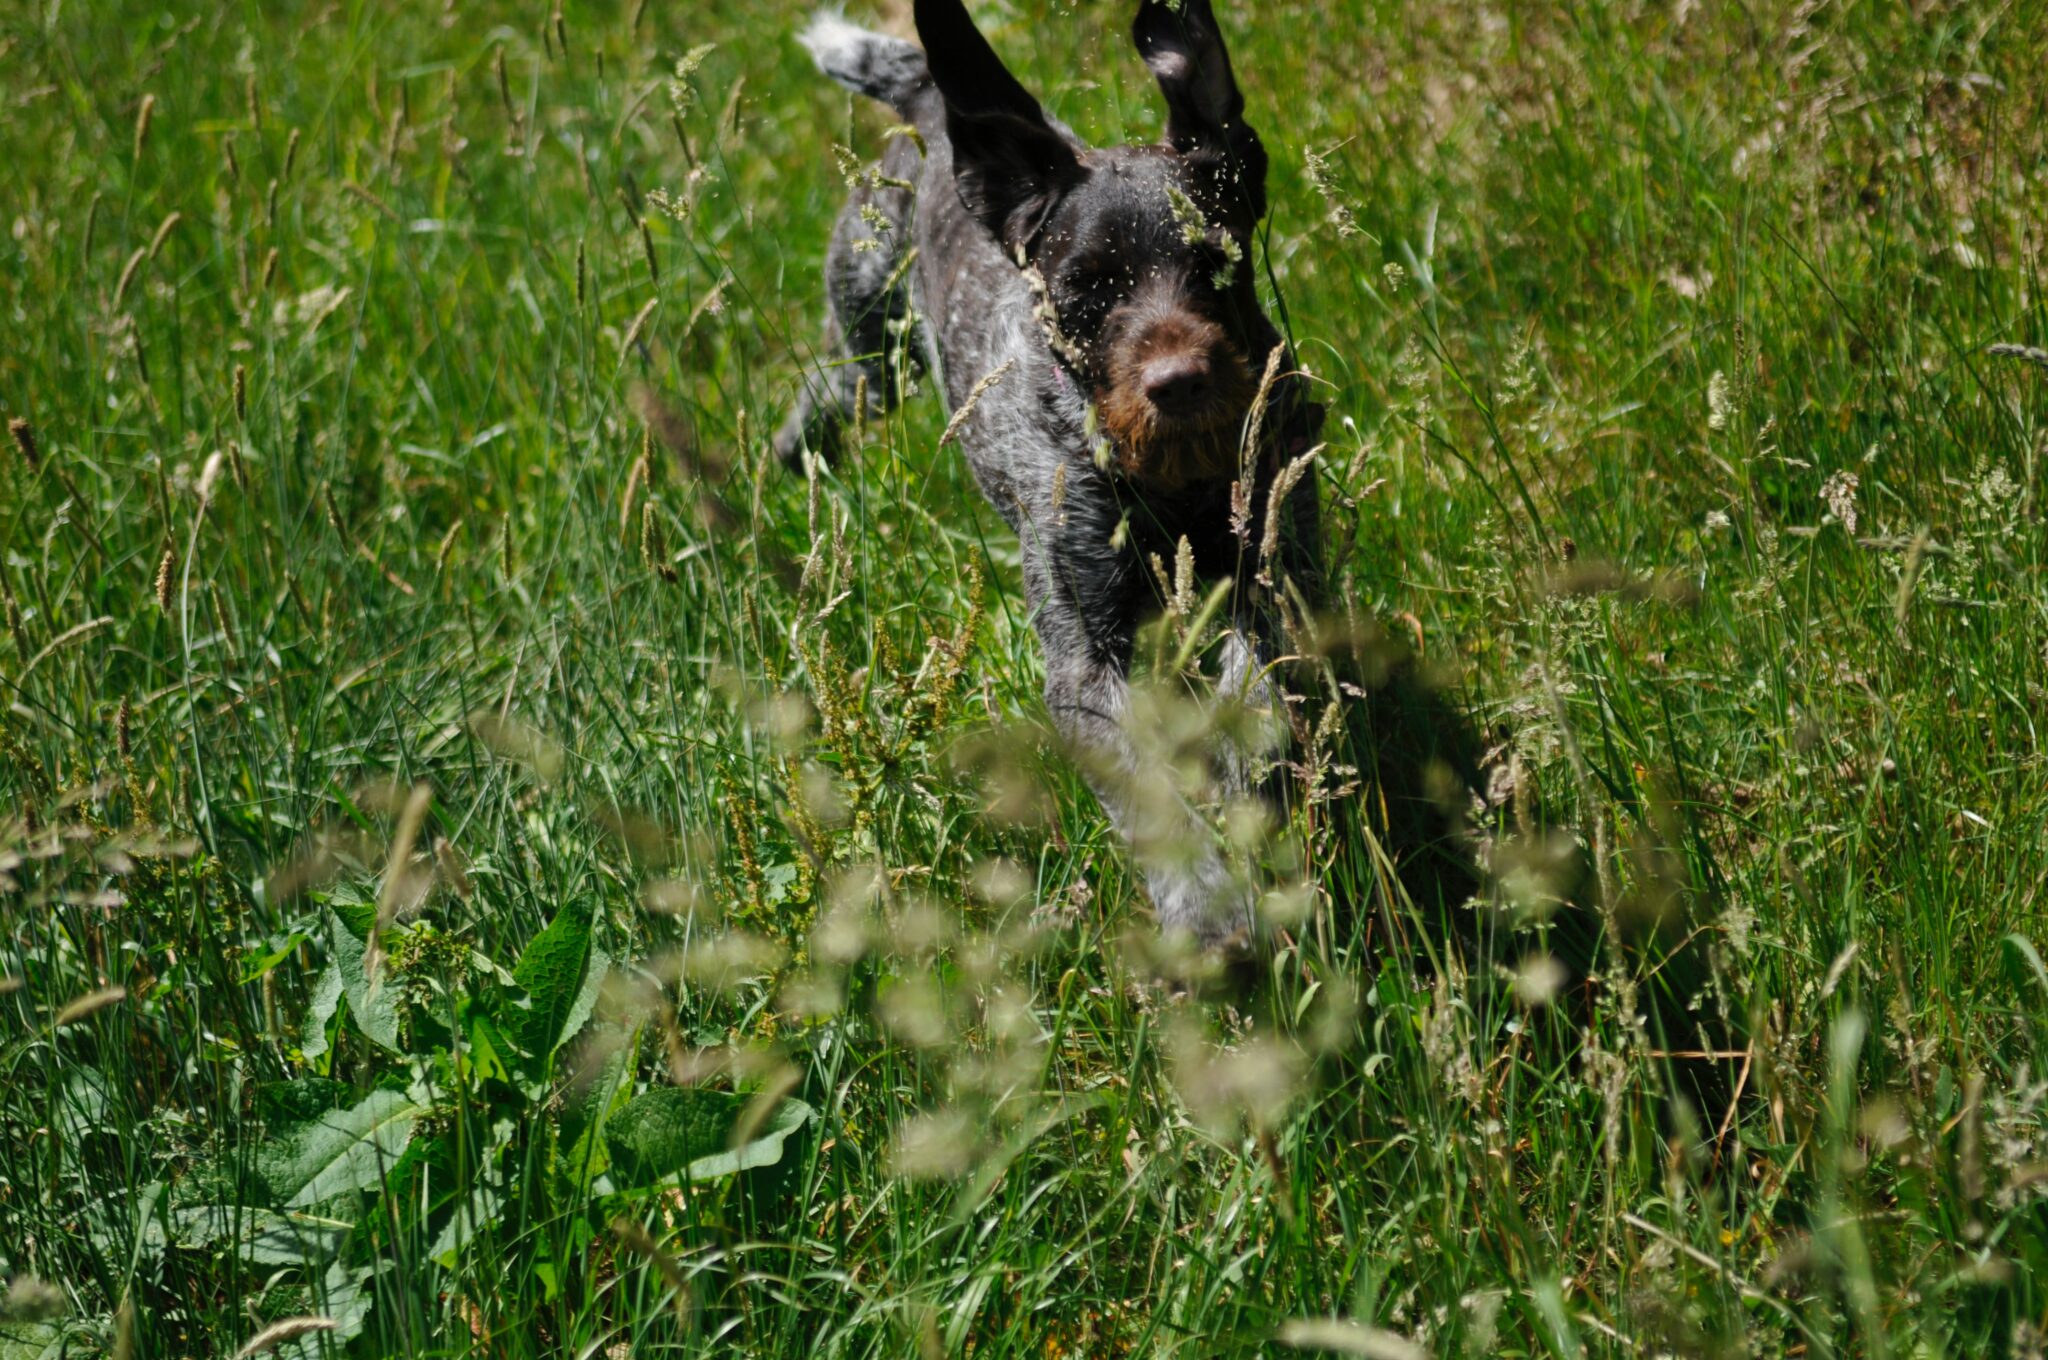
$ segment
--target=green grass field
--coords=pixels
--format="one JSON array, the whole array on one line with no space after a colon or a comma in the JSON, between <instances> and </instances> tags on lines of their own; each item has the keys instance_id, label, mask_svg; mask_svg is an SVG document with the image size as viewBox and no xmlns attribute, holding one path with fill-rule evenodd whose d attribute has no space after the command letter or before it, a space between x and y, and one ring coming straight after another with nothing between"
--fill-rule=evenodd
<instances>
[{"instance_id":1,"label":"green grass field","mask_svg":"<svg viewBox=\"0 0 2048 1360\"><path fill-rule=\"evenodd\" d=\"M1342 600L1413 644L1596 866L1608 919L1647 902L1682 931L1741 1096L1721 1120L1671 1100L1673 1040L1631 1018L1659 965L1618 947L1579 998L1454 962L1434 971L1347 928L1317 871L1362 844L1341 806L1297 816L1296 930L1242 1008L1162 985L1131 861L1049 732L1012 538L974 492L930 384L812 479L775 467L765 447L820 323L822 246L846 176L878 155L889 119L812 74L785 0L173 6L3 0L0 22L0 414L29 424L0 451L0 1357L278 1354L908 1356L2041 1356L2048 1323L2048 545L2042 536L2048 366L1986 347L2048 342L2048 5L2013 3L1228 4L1224 22L1273 170L1264 288L1332 412L1319 470ZM1156 137L1158 101L1124 36L1130 6L983 0L976 15L1048 106L1095 140ZM909 6L856 2L851 18L902 29Z\"/></svg>"}]
</instances>

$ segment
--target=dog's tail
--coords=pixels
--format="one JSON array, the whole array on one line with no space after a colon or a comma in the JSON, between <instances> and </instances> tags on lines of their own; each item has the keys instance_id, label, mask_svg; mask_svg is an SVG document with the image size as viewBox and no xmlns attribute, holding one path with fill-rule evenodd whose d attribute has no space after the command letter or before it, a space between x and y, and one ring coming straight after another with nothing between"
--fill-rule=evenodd
<instances>
[{"instance_id":1,"label":"dog's tail","mask_svg":"<svg viewBox=\"0 0 2048 1360\"><path fill-rule=\"evenodd\" d=\"M917 94L930 87L930 74L924 52L913 43L856 27L834 11L820 11L797 39L810 52L820 72L856 92L880 100L910 118Z\"/></svg>"}]
</instances>

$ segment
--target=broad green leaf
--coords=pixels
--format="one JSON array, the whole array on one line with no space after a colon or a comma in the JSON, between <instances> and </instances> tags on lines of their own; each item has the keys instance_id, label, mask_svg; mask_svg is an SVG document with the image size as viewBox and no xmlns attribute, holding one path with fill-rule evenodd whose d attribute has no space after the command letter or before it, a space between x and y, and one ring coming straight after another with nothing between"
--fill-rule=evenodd
<instances>
[{"instance_id":1,"label":"broad green leaf","mask_svg":"<svg viewBox=\"0 0 2048 1360\"><path fill-rule=\"evenodd\" d=\"M191 1248L229 1245L248 1262L266 1265L321 1265L334 1259L352 1226L348 1223L301 1213L286 1213L232 1204L208 1204L169 1210L168 1231L152 1221L152 1245Z\"/></svg>"},{"instance_id":2,"label":"broad green leaf","mask_svg":"<svg viewBox=\"0 0 2048 1360\"><path fill-rule=\"evenodd\" d=\"M557 1168L581 1189L609 1168L609 1150L601 1136L623 1094L630 1095L638 1034L634 1031L599 1037L601 1042L610 1041L593 1067L577 1075L564 1097L557 1132Z\"/></svg>"},{"instance_id":3,"label":"broad green leaf","mask_svg":"<svg viewBox=\"0 0 2048 1360\"><path fill-rule=\"evenodd\" d=\"M338 959L330 958L315 987L302 1032L301 1054L307 1061L314 1061L326 1054L329 1047L328 1028L340 1003L344 988L343 974Z\"/></svg>"},{"instance_id":4,"label":"broad green leaf","mask_svg":"<svg viewBox=\"0 0 2048 1360\"><path fill-rule=\"evenodd\" d=\"M360 1335L364 1329L373 1301L372 1292L364 1287L375 1271L349 1266L337 1260L328 1270L318 1291L315 1311L337 1323L336 1329L287 1342L270 1353L274 1360L315 1360L341 1353L345 1343Z\"/></svg>"},{"instance_id":5,"label":"broad green leaf","mask_svg":"<svg viewBox=\"0 0 2048 1360\"><path fill-rule=\"evenodd\" d=\"M740 1148L728 1147L732 1130L749 1103L749 1096L700 1088L655 1088L636 1097L612 1117L604 1134L620 1184L647 1185L678 1173L686 1180L704 1180L777 1163L783 1157L785 1140L813 1117L811 1106L794 1099L784 1100L758 1136Z\"/></svg>"},{"instance_id":6,"label":"broad green leaf","mask_svg":"<svg viewBox=\"0 0 2048 1360\"><path fill-rule=\"evenodd\" d=\"M510 1069L517 1057L516 1044L506 1036L495 1015L484 1004L471 1007L465 1005L468 1041L465 1057L469 1068L463 1081L484 1080L511 1081Z\"/></svg>"},{"instance_id":7,"label":"broad green leaf","mask_svg":"<svg viewBox=\"0 0 2048 1360\"><path fill-rule=\"evenodd\" d=\"M94 1197L83 1207L82 1220L88 1237L105 1258L126 1257L130 1274L136 1271L145 1260L161 1255L166 1237L163 1225L166 1187L163 1181L150 1181L128 1196Z\"/></svg>"},{"instance_id":8,"label":"broad green leaf","mask_svg":"<svg viewBox=\"0 0 2048 1360\"><path fill-rule=\"evenodd\" d=\"M0 1321L0 1360L51 1360L95 1354L98 1348L90 1345L83 1336L73 1337L73 1344L67 1347L66 1340L71 1330L58 1324Z\"/></svg>"},{"instance_id":9,"label":"broad green leaf","mask_svg":"<svg viewBox=\"0 0 2048 1360\"><path fill-rule=\"evenodd\" d=\"M244 984L254 982L275 969L291 956L309 938L302 932L293 930L281 946L274 950L258 955L252 955L244 958L240 980Z\"/></svg>"},{"instance_id":10,"label":"broad green leaf","mask_svg":"<svg viewBox=\"0 0 2048 1360\"><path fill-rule=\"evenodd\" d=\"M507 1198L501 1189L479 1179L468 1196L457 1203L453 1214L428 1250L428 1257L445 1268L455 1269L459 1254L483 1227L497 1217Z\"/></svg>"},{"instance_id":11,"label":"broad green leaf","mask_svg":"<svg viewBox=\"0 0 2048 1360\"><path fill-rule=\"evenodd\" d=\"M351 1109L329 1112L264 1145L258 1152L258 1165L276 1197L287 1209L312 1205L342 1194L375 1187L409 1140L415 1121L425 1108L401 1092L375 1091Z\"/></svg>"},{"instance_id":12,"label":"broad green leaf","mask_svg":"<svg viewBox=\"0 0 2048 1360\"><path fill-rule=\"evenodd\" d=\"M692 1162L688 1168L687 1179L706 1180L733 1173L778 1164L784 1157L786 1140L810 1122L815 1112L807 1103L793 1098L784 1098L757 1135L741 1147L728 1149ZM740 1100L740 1112L752 1101L743 1096Z\"/></svg>"},{"instance_id":13,"label":"broad green leaf","mask_svg":"<svg viewBox=\"0 0 2048 1360\"><path fill-rule=\"evenodd\" d=\"M105 1076L91 1067L81 1067L73 1070L54 1090L54 1121L58 1131L66 1140L74 1145L106 1127L108 1122L109 1092Z\"/></svg>"},{"instance_id":14,"label":"broad green leaf","mask_svg":"<svg viewBox=\"0 0 2048 1360\"><path fill-rule=\"evenodd\" d=\"M345 1108L353 1102L353 1090L343 1082L320 1076L309 1076L286 1081L269 1082L259 1085L254 1091L256 1112L271 1136L281 1136L291 1128L319 1118L332 1111Z\"/></svg>"},{"instance_id":15,"label":"broad green leaf","mask_svg":"<svg viewBox=\"0 0 2048 1360\"><path fill-rule=\"evenodd\" d=\"M625 1184L646 1185L685 1168L698 1159L720 1153L745 1101L728 1092L696 1088L658 1087L636 1096L614 1115L604 1133L615 1171Z\"/></svg>"},{"instance_id":16,"label":"broad green leaf","mask_svg":"<svg viewBox=\"0 0 2048 1360\"><path fill-rule=\"evenodd\" d=\"M389 1050L401 1051L400 1020L396 992L386 977L373 985L366 972L367 940L359 937L338 914L330 930L334 960L340 972L351 1015L364 1035Z\"/></svg>"},{"instance_id":17,"label":"broad green leaf","mask_svg":"<svg viewBox=\"0 0 2048 1360\"><path fill-rule=\"evenodd\" d=\"M367 942L369 932L374 926L377 914L374 902L337 899L329 903L330 908L348 931L360 942Z\"/></svg>"},{"instance_id":18,"label":"broad green leaf","mask_svg":"<svg viewBox=\"0 0 2048 1360\"><path fill-rule=\"evenodd\" d=\"M508 1015L507 1024L524 1050L536 1059L545 1059L559 1045L578 1006L593 959L590 918L588 912L567 907L531 941L513 968L514 981L527 993L528 1008Z\"/></svg>"},{"instance_id":19,"label":"broad green leaf","mask_svg":"<svg viewBox=\"0 0 2048 1360\"><path fill-rule=\"evenodd\" d=\"M2003 937L2003 941L2009 951L2024 964L2044 993L2044 997L2048 997L2048 967L2033 943L2027 936L2015 932Z\"/></svg>"},{"instance_id":20,"label":"broad green leaf","mask_svg":"<svg viewBox=\"0 0 2048 1360\"><path fill-rule=\"evenodd\" d=\"M566 1044L578 1034L589 1021L601 993L606 976L611 966L611 959L593 943L590 951L581 986L571 1005L555 1043L557 1047Z\"/></svg>"}]
</instances>

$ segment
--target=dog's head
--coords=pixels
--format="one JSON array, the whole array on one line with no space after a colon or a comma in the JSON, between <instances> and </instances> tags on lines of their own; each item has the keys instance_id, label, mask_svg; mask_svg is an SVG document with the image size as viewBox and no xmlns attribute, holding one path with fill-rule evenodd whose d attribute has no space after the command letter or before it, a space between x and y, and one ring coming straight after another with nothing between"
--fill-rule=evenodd
<instances>
[{"instance_id":1,"label":"dog's head","mask_svg":"<svg viewBox=\"0 0 2048 1360\"><path fill-rule=\"evenodd\" d=\"M1135 478L1168 487L1232 474L1240 432L1257 389L1256 370L1279 339L1258 305L1253 279L1252 231L1265 210L1266 155L1257 135L1243 120L1243 100L1208 0L1143 0L1133 27L1133 39L1165 98L1169 115L1161 144L1080 149L1049 122L1040 105L1002 64L957 0L916 0L916 18L935 83L945 103L955 176L963 203L1005 249L1041 276L1062 359L1096 405L1119 462Z\"/></svg>"}]
</instances>

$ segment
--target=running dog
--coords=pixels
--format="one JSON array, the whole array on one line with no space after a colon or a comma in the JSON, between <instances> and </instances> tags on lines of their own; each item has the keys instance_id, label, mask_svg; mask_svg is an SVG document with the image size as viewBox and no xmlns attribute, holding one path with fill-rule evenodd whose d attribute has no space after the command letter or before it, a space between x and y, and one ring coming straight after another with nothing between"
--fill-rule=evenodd
<instances>
[{"instance_id":1,"label":"running dog","mask_svg":"<svg viewBox=\"0 0 2048 1360\"><path fill-rule=\"evenodd\" d=\"M977 484L1018 535L1028 599L1045 657L1047 706L1118 829L1138 852L1160 925L1213 946L1250 936L1253 898L1189 803L1141 772L1127 681L1137 629L1162 609L1162 583L1150 564L1191 560L1196 578L1235 580L1221 690L1271 709L1263 670L1278 654L1274 606L1281 594L1318 608L1320 573L1316 482L1303 461L1323 418L1254 290L1252 233L1265 212L1266 153L1251 125L1209 0L1142 0L1132 36L1167 105L1162 142L1092 149L1053 119L1003 64L958 0L916 0L919 47L821 14L800 37L825 75L892 108L906 125L851 194L828 246L828 361L811 369L776 446L785 461L835 456L845 424L895 403L905 369L918 365L938 375ZM1253 760L1224 758L1225 792L1250 792Z\"/></svg>"}]
</instances>

